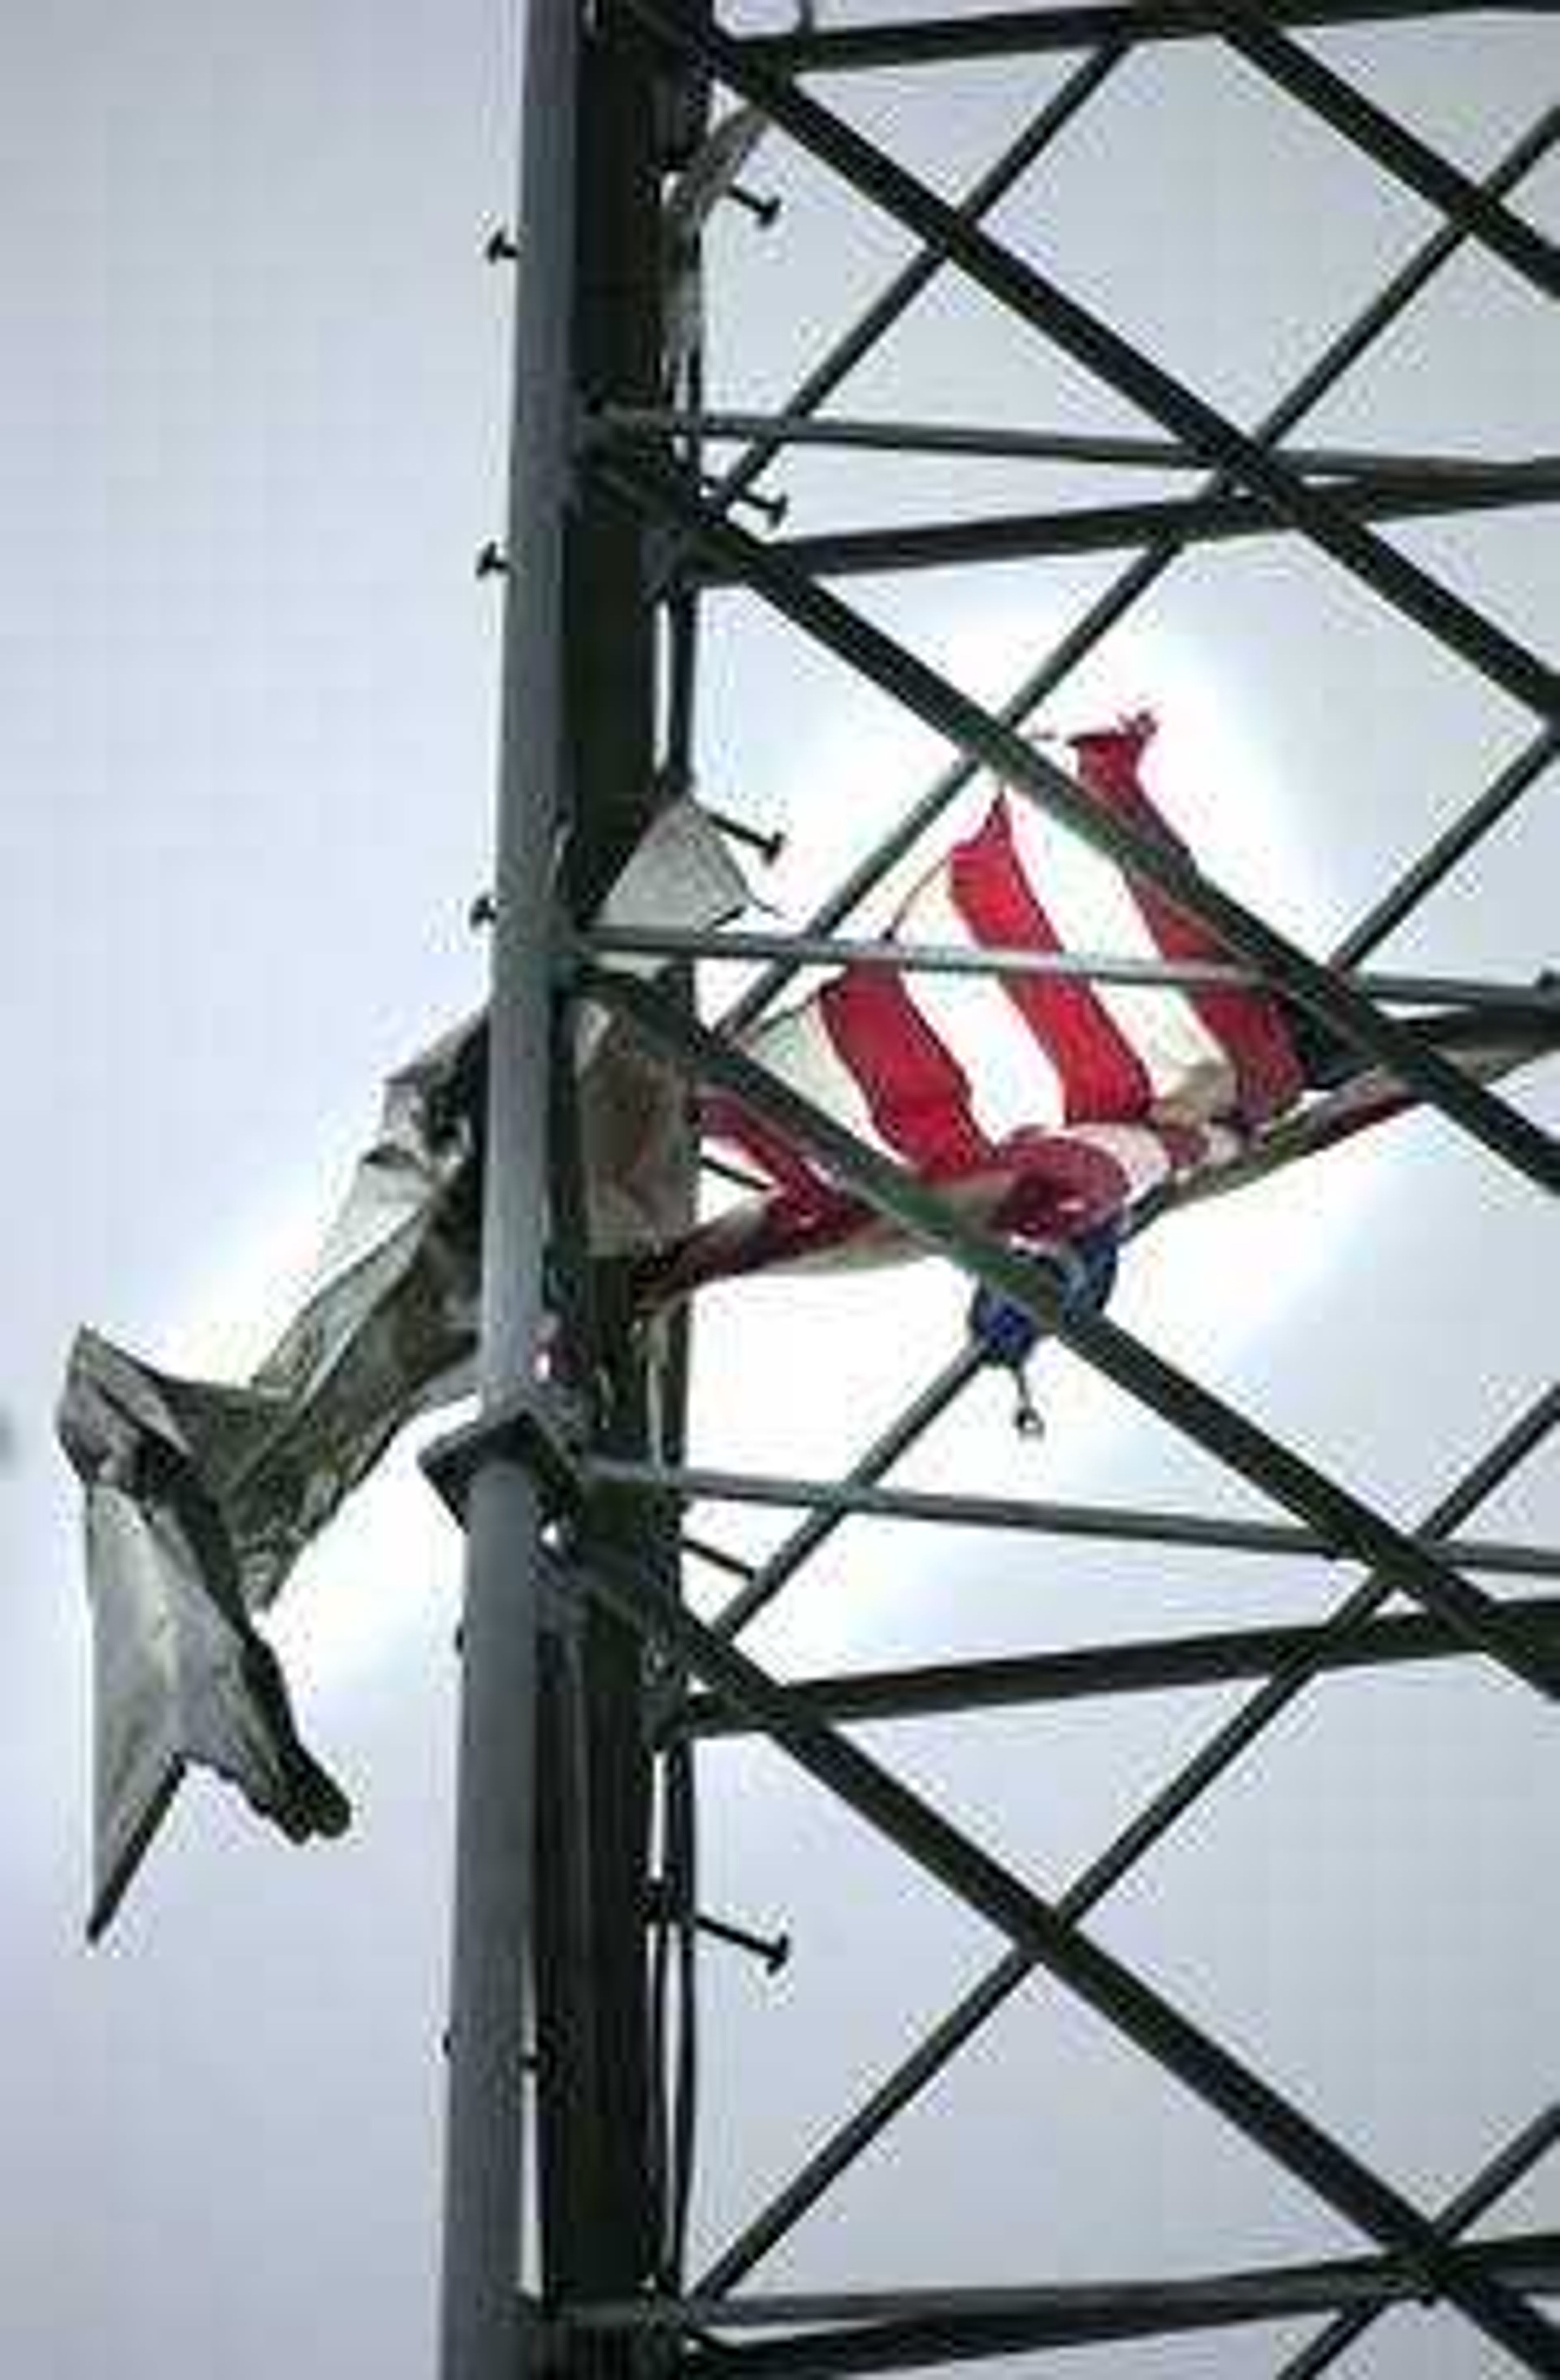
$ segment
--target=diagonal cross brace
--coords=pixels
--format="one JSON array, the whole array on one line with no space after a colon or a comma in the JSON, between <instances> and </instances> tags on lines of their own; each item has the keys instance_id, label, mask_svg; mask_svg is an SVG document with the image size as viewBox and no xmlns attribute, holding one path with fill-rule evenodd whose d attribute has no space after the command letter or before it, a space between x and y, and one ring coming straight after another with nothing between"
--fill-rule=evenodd
<instances>
[{"instance_id":1,"label":"diagonal cross brace","mask_svg":"<svg viewBox=\"0 0 1560 2380\"><path fill-rule=\"evenodd\" d=\"M1560 2102L1553 2101L1503 2145L1473 2179L1447 2203L1436 2218L1436 2229L1450 2241L1468 2230L1526 2178L1560 2140ZM1314 2380L1375 2324L1386 2308L1364 2306L1340 2313L1282 2367L1276 2380Z\"/></svg>"},{"instance_id":2,"label":"diagonal cross brace","mask_svg":"<svg viewBox=\"0 0 1560 2380\"><path fill-rule=\"evenodd\" d=\"M1526 2370L1560 2376L1560 2333L1536 2310L1490 2276L1450 2253L1429 2218L1117 1957L1064 1920L1055 1907L859 1748L810 1714L787 1689L610 1549L589 1545L588 1524L581 1567L584 1588L648 1639L661 1644L709 1687L746 1713L791 1758L999 1931L1312 2192L1384 2246L1408 2256L1425 2279Z\"/></svg>"},{"instance_id":3,"label":"diagonal cross brace","mask_svg":"<svg viewBox=\"0 0 1560 2380\"><path fill-rule=\"evenodd\" d=\"M1228 44L1273 82L1333 127L1387 174L1456 223L1469 237L1549 298L1560 297L1560 251L1530 225L1482 191L1450 163L1337 72L1288 36L1251 0L1185 0L1203 20L1212 16Z\"/></svg>"},{"instance_id":4,"label":"diagonal cross brace","mask_svg":"<svg viewBox=\"0 0 1560 2380\"><path fill-rule=\"evenodd\" d=\"M1466 808L1415 857L1329 954L1334 967L1354 969L1387 940L1524 796L1560 755L1560 726L1540 730Z\"/></svg>"},{"instance_id":5,"label":"diagonal cross brace","mask_svg":"<svg viewBox=\"0 0 1560 2380\"><path fill-rule=\"evenodd\" d=\"M639 981L587 965L578 978L579 991L619 1014L688 1075L718 1083L816 1158L850 1190L1022 1309L1122 1389L1315 1528L1331 1546L1384 1570L1407 1592L1438 1611L1468 1639L1549 1699L1560 1698L1560 1675L1552 1656L1530 1643L1498 1605L1348 1491L1105 1317L1071 1312L1037 1267L956 1212L946 1196L862 1141L763 1068Z\"/></svg>"},{"instance_id":6,"label":"diagonal cross brace","mask_svg":"<svg viewBox=\"0 0 1560 2380\"><path fill-rule=\"evenodd\" d=\"M973 1344L961 1349L870 1444L845 1475L853 1485L868 1485L880 1478L985 1368L984 1351ZM735 1637L781 1592L790 1579L831 1536L844 1515L816 1510L804 1518L756 1570L753 1575L721 1609L717 1624L720 1633Z\"/></svg>"},{"instance_id":7,"label":"diagonal cross brace","mask_svg":"<svg viewBox=\"0 0 1560 2380\"><path fill-rule=\"evenodd\" d=\"M995 208L1082 111L1130 55L1126 42L1107 42L1075 68L988 168L967 189L957 207L961 219L975 224ZM924 244L893 276L795 387L784 408L787 419L808 418L868 358L943 269L941 251ZM720 477L711 493L722 510L758 479L781 448L775 440L760 437Z\"/></svg>"},{"instance_id":8,"label":"diagonal cross brace","mask_svg":"<svg viewBox=\"0 0 1560 2380\"><path fill-rule=\"evenodd\" d=\"M1253 434L1264 444L1274 445L1301 422L1362 358L1462 247L1464 235L1445 225L1421 245L1360 313L1342 328L1258 425ZM1332 961L1336 966L1352 965L1361 948L1373 948L1465 857L1553 759L1560 734L1545 729L1458 821L1393 887ZM1018 729L1177 562L1184 549L1167 542L1149 548L1126 567L1017 689L1001 711L1004 722ZM971 761L961 759L913 804L896 829L849 875L809 920L808 931L828 931L858 905L891 866L942 816L973 772ZM791 401L804 408L829 391L928 281L938 264L937 251L925 247L879 303L844 339L841 370L816 372ZM1479 185L1492 197L1516 188L1560 139L1560 108L1543 110ZM784 965L773 965L732 1004L727 1019L733 1031L754 1022L790 978ZM715 491L715 503L759 472L773 448L761 442ZM1202 492L1226 490L1227 474L1215 474Z\"/></svg>"},{"instance_id":9,"label":"diagonal cross brace","mask_svg":"<svg viewBox=\"0 0 1560 2380\"><path fill-rule=\"evenodd\" d=\"M727 2289L768 2254L856 2159L917 2098L1034 1973L1034 1961L1021 1950L1010 1950L983 1975L835 2130L723 2252L698 2285L713 2294ZM1348 1645L1387 1597L1388 1582L1367 1576L1335 1609L1329 1618L1257 1692L1245 1699L1067 1887L1056 1906L1070 1924L1086 1917L1199 1804L1209 1791L1257 1743L1321 1670L1321 1645ZM1426 1518L1424 1534L1438 1537L1457 1530L1535 1452L1560 1421L1560 1385L1536 1399L1463 1475Z\"/></svg>"},{"instance_id":10,"label":"diagonal cross brace","mask_svg":"<svg viewBox=\"0 0 1560 2380\"><path fill-rule=\"evenodd\" d=\"M917 237L938 248L992 296L1190 448L1261 494L1356 577L1543 720L1560 716L1560 680L1543 661L1300 479L1268 448L1256 442L1048 278L960 214L914 175L807 94L755 65L737 40L670 14L659 0L627 0L632 12L675 50L702 61L806 150Z\"/></svg>"},{"instance_id":11,"label":"diagonal cross brace","mask_svg":"<svg viewBox=\"0 0 1560 2380\"><path fill-rule=\"evenodd\" d=\"M780 611L921 719L1131 874L1150 883L1351 1044L1372 1056L1546 1190L1560 1190L1560 1150L1547 1135L1445 1060L1409 1029L1385 1017L1331 969L1312 959L1212 882L1183 851L1170 847L1091 800L1058 766L891 638L703 504L681 474L642 455L603 459L597 468L635 502L675 518Z\"/></svg>"}]
</instances>

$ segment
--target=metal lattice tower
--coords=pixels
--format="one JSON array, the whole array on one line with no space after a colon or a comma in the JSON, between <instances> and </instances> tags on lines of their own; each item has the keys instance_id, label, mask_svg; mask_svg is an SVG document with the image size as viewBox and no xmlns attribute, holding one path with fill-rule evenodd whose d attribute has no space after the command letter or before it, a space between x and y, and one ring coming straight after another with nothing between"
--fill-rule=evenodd
<instances>
[{"instance_id":1,"label":"metal lattice tower","mask_svg":"<svg viewBox=\"0 0 1560 2380\"><path fill-rule=\"evenodd\" d=\"M1560 2372L1560 2338L1539 2301L1560 2286L1560 2249L1547 2233L1463 2238L1534 2169L1560 2131L1560 2107L1542 2107L1435 2201L1414 2202L1291 2092L1108 1946L1093 1915L1329 1671L1478 1658L1545 1702L1560 1689L1556 1604L1475 1582L1479 1571L1554 1575L1554 1559L1473 1538L1477 1515L1560 1420L1555 1390L1521 1403L1412 1526L1119 1323L1070 1312L998 1242L744 1058L734 1038L805 966L860 951L860 910L987 767L1085 835L1098 821L1023 731L1163 580L1231 540L1283 541L1287 560L1411 623L1424 652L1495 689L1508 742L1496 769L1320 959L1293 932L1119 830L1114 846L1310 1016L1398 1073L1487 1177L1533 1199L1560 1184L1554 1140L1522 1109L1449 1066L1410 1021L1444 985L1369 972L1376 953L1540 783L1556 752L1556 680L1520 621L1493 617L1388 528L1540 503L1560 492L1554 458L1409 453L1309 443L1308 423L1453 263L1554 297L1560 259L1522 210L1523 185L1560 136L1554 104L1475 182L1329 64L1308 32L1379 21L1543 14L1386 1L1143 0L730 32L699 0L531 0L526 68L488 1179L482 1418L432 1460L469 1524L446 2257L445 2380L638 2369L816 2374L913 2369L1311 2316L1307 2344L1250 2369L1320 2374L1399 2301L1428 2300L1487 2368ZM586 992L690 1079L731 1089L953 1267L1028 1306L1082 1362L1264 1501L1265 1518L927 1492L886 1480L982 1375L981 1351L961 1343L830 1479L761 1476L686 1440L689 1330L639 1333L613 1268L586 1265L566 1023ZM994 2288L936 2272L902 2288L766 2297L743 2285L1028 1984L1057 1984L1342 2222L1348 2252L1263 2267L1121 2277ZM1237 422L1090 301L1066 255L1039 263L992 226L1134 60L1171 43L1189 59L1238 57L1276 110L1300 110L1433 212L1432 227L1256 419ZM907 2051L888 2046L878 2080L699 2272L689 2262L695 1951L732 1920L701 1906L695 1852L702 1742L759 1734L986 1926L995 1951L952 2007ZM733 587L900 705L960 755L842 879L799 935L604 936L582 928L657 805L708 769L699 657L710 606ZM1094 1638L1080 1603L1076 1639L1018 1657L928 1662L781 1684L747 1633L846 1522L991 1526L1034 1542L1193 1550L1206 1564L1327 1556L1339 1569L1322 1617ZM704 220L668 212L668 195L728 103L747 106L913 249L781 406L722 407L713 359L673 317L703 277ZM1198 1686L1231 1690L1179 1769L1053 1894L860 1739L865 1723L1071 1701ZM840 392L928 289L961 276L1102 392L1102 429L852 415ZM1082 556L1109 556L1111 574L1002 705L980 700L853 600L850 577ZM895 78L1046 57L1057 71L1007 152L952 200L860 126L841 95ZM1068 483L1147 468L1174 491L1010 513L874 518L875 466L904 455L1066 465ZM853 455L850 527L788 538L757 482L804 448ZM733 1551L703 1508L801 1511L759 1558ZM720 952L754 968L735 1002L694 1002L695 964ZM612 963L630 949L680 962L653 986ZM1530 990L1486 981L1457 988L1494 1006Z\"/></svg>"}]
</instances>

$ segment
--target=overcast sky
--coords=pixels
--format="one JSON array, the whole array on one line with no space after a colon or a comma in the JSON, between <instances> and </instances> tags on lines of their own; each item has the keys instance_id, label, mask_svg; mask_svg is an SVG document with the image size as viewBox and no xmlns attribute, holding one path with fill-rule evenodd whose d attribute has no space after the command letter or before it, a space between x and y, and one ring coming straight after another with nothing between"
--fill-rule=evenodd
<instances>
[{"instance_id":1,"label":"overcast sky","mask_svg":"<svg viewBox=\"0 0 1560 2380\"><path fill-rule=\"evenodd\" d=\"M39 2380L431 2371L458 1547L403 1458L300 1572L280 1622L308 1733L355 1795L347 1841L295 1853L207 1779L187 1791L105 1947L87 1954L88 1653L73 1494L49 1421L68 1334L86 1317L174 1370L252 1360L372 1119L380 1074L481 996L483 954L464 917L488 867L497 612L470 559L501 517L507 286L478 255L513 188L515 29L496 5L64 0L0 18L0 1008L12 1020L6 1199L0 1876L0 2359ZM1554 2092L1553 1754L1536 1700L1482 1663L1324 1685L1096 1921L1098 1933L1430 2208ZM1134 1255L1119 1316L1408 1523L1422 1513L1553 1375L1554 1251L1541 1195L1446 1124L1411 1123L1236 1210L1179 1222ZM1524 717L1331 567L1276 543L1190 560L1055 710L1063 726L1155 703L1162 792L1219 876L1320 953L1526 740ZM1060 1994L1024 1997L754 2281L763 2287L1031 2279L1203 2267L1353 2248L1353 2236ZM998 219L1002 232L1240 419L1254 419L1430 229L1430 214L1209 45L1133 61ZM787 1978L709 1961L701 2242L711 2252L1002 1946L763 1751L728 1748L706 1761L709 1904L797 1936ZM1347 1582L1309 1567L848 1532L755 1637L786 1669L1008 1649L1327 1610ZM712 605L699 761L707 797L792 839L767 892L793 915L937 769L936 745L745 601ZM700 1330L699 1451L785 1471L837 1468L957 1344L963 1293L931 1267L887 1283L764 1284L716 1293ZM1047 1889L1059 1888L1226 1710L1203 1694L881 1731L876 1745ZM1461 261L1310 427L1315 438L1518 455L1554 446L1556 341L1534 292L1497 262ZM907 245L777 140L748 175L788 204L770 236L733 212L713 240L713 392L733 404L775 404ZM1212 1465L1047 1355L1044 1445L1015 1440L1003 1383L984 1381L903 1474L922 1483L1257 1512ZM944 285L848 387L840 409L1077 428L1145 427L974 295ZM1465 168L1482 172L1557 92L1560 35L1552 20L1491 18L1319 42ZM995 699L1109 573L1095 564L863 584L850 597ZM1553 963L1558 838L1546 788L1383 955L1395 966L1524 978ZM835 91L834 97L949 190L961 188L1061 79L1058 61ZM1071 474L805 457L783 470L797 528L1085 496ZM1541 646L1560 587L1543 514L1404 533L1402 545ZM1390 2380L1484 2374L1495 2351L1448 2316L1385 2323L1352 2368ZM1101 2350L1079 2370L1171 2377L1271 2372L1286 2341L1257 2331L1189 2348ZM1484 1534L1555 1540L1560 1463L1546 1451L1480 1516ZM1560 2165L1515 2197L1495 2227L1560 2223ZM1560 171L1551 160L1520 193L1533 222L1560 229ZM756 1549L780 1524L705 1515L708 1534ZM1532 1115L1557 1120L1555 1068L1519 1093Z\"/></svg>"}]
</instances>

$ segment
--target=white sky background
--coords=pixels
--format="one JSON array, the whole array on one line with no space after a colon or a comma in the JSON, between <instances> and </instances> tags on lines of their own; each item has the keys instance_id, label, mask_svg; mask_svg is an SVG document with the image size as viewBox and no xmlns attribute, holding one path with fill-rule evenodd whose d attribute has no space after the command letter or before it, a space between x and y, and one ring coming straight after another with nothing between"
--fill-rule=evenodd
<instances>
[{"instance_id":1,"label":"white sky background","mask_svg":"<svg viewBox=\"0 0 1560 2380\"><path fill-rule=\"evenodd\" d=\"M175 1368L228 1357L284 1299L372 1113L379 1075L480 995L483 953L463 925L490 838L495 606L469 562L500 516L508 290L477 258L511 193L513 34L494 6L66 5L0 22L0 514L1 1006L13 1023L2 1403L16 1439L0 1493L6 1582L0 1817L0 2359L43 2380L349 2370L409 2380L430 2370L457 1548L403 1459L298 1579L286 1625L307 1732L354 1792L359 1823L345 1845L296 1855L206 1779L187 1793L103 1951L83 1951L89 1713L73 1490L48 1428L65 1344L83 1317ZM1552 1761L1537 1704L1482 1665L1327 1685L1099 1919L1099 1931L1403 2185L1433 2204L1554 2090ZM1407 1521L1431 1503L1551 1375L1554 1303L1541 1196L1446 1126L1413 1123L1289 1190L1182 1223L1134 1255L1118 1313ZM1057 717L1155 701L1165 785L1220 875L1321 951L1526 739L1516 710L1312 558L1275 544L1185 563ZM1345 2231L1054 1991L1020 2004L757 2279L766 2286L1061 2277L1343 2249ZM999 216L999 226L1218 402L1253 419L1426 231L1428 212L1201 44L1132 64ZM758 1751L709 1758L709 1904L797 1934L782 1985L712 1959L705 2040L711 2244L1000 1947ZM1318 1570L927 1538L848 1532L759 1637L787 1667L907 1658L1324 1610L1336 1590ZM747 605L712 606L703 764L707 795L792 836L770 891L791 915L939 763L932 743ZM709 1301L700 1428L710 1457L807 1471L844 1459L951 1350L964 1297L931 1268L873 1283L757 1284ZM1046 1886L1060 1886L1213 1722L1203 1695L885 1732L879 1746ZM1535 294L1493 263L1459 263L1311 428L1316 439L1533 453L1554 443L1554 337ZM789 204L768 238L734 215L715 240L715 390L732 403L773 403L903 252L903 240L776 142L749 175ZM1005 1384L984 1384L904 1473L920 1482L1255 1510L1255 1500L1048 1354L1038 1374L1053 1428L1039 1451L1011 1438ZM840 408L1047 426L1142 428L973 294L945 286L837 399ZM1560 83L1554 25L1494 18L1323 44L1469 171L1486 168ZM1096 564L848 586L846 595L994 697L1107 574ZM1553 962L1557 844L1546 790L1389 949L1392 965L1523 976ZM838 87L839 101L951 189L978 171L1064 70L1012 64L979 73ZM1066 474L806 456L785 468L794 527L1084 497ZM1401 542L1541 645L1560 585L1543 514L1405 532ZM1363 2374L1481 2375L1494 2352L1457 2325L1399 2316L1354 2362ZM1077 2358L1111 2374L1258 2374L1278 2359L1270 2336ZM1560 1496L1550 1453L1481 1518L1486 1533L1554 1539ZM1510 2224L1560 2220L1554 2174L1510 2203ZM1523 188L1534 221L1560 225L1554 165ZM756 1547L776 1525L738 1517L720 1533ZM1520 1096L1554 1122L1553 1079Z\"/></svg>"}]
</instances>

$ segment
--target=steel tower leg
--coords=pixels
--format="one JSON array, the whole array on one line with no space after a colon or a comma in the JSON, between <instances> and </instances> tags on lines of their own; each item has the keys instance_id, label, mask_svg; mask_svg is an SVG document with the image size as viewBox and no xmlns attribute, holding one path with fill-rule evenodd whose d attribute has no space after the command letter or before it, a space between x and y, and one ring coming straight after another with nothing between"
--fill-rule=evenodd
<instances>
[{"instance_id":1,"label":"steel tower leg","mask_svg":"<svg viewBox=\"0 0 1560 2380\"><path fill-rule=\"evenodd\" d=\"M509 577L504 631L480 1368L482 1415L490 1424L531 1385L543 1321L550 1020L547 890L555 828L564 808L563 583L571 432L577 24L571 0L540 0L527 11L520 231L524 258L516 318L508 549L525 561ZM536 1689L542 1512L538 1484L519 1451L493 1434L478 1456L469 1483L467 1569L463 1632L455 1888L449 2049L441 2365L443 2380L513 2380L533 2366L521 2320L520 2264L525 2197L525 2007L533 1895Z\"/></svg>"},{"instance_id":2,"label":"steel tower leg","mask_svg":"<svg viewBox=\"0 0 1560 2380\"><path fill-rule=\"evenodd\" d=\"M552 1062L558 1005L550 959L556 903L588 916L644 831L655 786L655 647L640 515L575 472L576 425L587 402L651 405L660 393L658 106L648 43L623 12L533 0L527 13L485 1200L480 1420L457 1441L469 1547L463 1672L443 2289L443 2380L512 2380L538 2369L611 2371L630 2344L567 2346L523 2291L523 2256L534 2237L549 2311L584 2295L635 2295L655 2271L660 2244L647 1980L650 1760L639 1639L613 1615L572 1597L550 1550L546 1450L550 1400L574 1398L601 1443L632 1459L676 1451L652 1436L652 1418L675 1406L638 1350L621 1293L587 1261L570 1062ZM675 1524L647 1524L642 1499L606 1495L595 1518L607 1544L617 1527L668 1584L675 1579ZM535 2140L534 2225L523 2183Z\"/></svg>"},{"instance_id":3,"label":"steel tower leg","mask_svg":"<svg viewBox=\"0 0 1560 2380\"><path fill-rule=\"evenodd\" d=\"M1053 1905L828 1725L835 1681L780 1686L731 1641L846 1514L993 1522L998 1509L878 1482L979 1367L961 1351L840 1481L801 1498L819 1510L761 1564L713 1553L746 1583L714 1628L677 1599L682 1508L736 1476L687 1461L681 1439L682 1349L652 1360L633 1328L625 1284L588 1257L560 955L590 917L648 818L657 786L685 780L698 579L735 579L970 752L1000 763L1088 840L1112 841L1009 735L1201 533L1264 529L1271 504L1331 557L1540 713L1546 723L1528 748L1379 901L1352 939L1321 965L1203 882L1183 882L1186 908L1521 1170L1553 1185L1554 1151L1520 1113L1441 1064L1432 1046L1366 1002L1385 995L1346 972L1506 813L1553 755L1554 671L1352 519L1353 499L1395 492L1309 487L1302 455L1272 451L1448 258L1479 235L1532 266L1537 236L1495 204L1554 140L1553 110L1478 190L1351 96L1347 103L1378 164L1435 185L1448 221L1252 434L1224 419L978 228L982 217L1138 42L1231 33L1245 6L1013 11L774 39L737 38L714 25L707 0L529 0L485 1223L482 1415L451 1459L471 1535L464 1654L441 2380L635 2380L683 2368L917 2368L932 2338L952 2352L994 2352L967 2292L911 2291L892 2302L915 2315L858 2329L868 2300L813 2301L832 2334L743 2348L708 2334L780 2318L732 2285L783 2238L1019 1983L1046 1967L1390 2253L1335 2269L1234 2277L1271 2314L1293 2287L1357 2307L1369 2322L1404 2288L1440 2290L1525 2369L1560 2371L1554 2327L1527 2301L1552 2270L1552 2242L1511 2242L1506 2262L1457 2243L1470 2209L1553 2138L1552 2109L1439 2216L1425 2216L1118 1959L1078 1933L1076 1919L1236 1763L1278 1709L1333 1658L1421 1658L1460 1645L1464 1635L1553 1694L1560 1670L1532 1610L1498 1603L1440 1565L1479 1548L1439 1541L1553 1418L1546 1400L1476 1470L1418 1536L1407 1535L1108 1322L1042 1314L1105 1375L1242 1470L1306 1528L1175 1517L1168 1539L1230 1550L1318 1550L1381 1565L1324 1629L1309 1627L1052 1652L1001 1677L947 1670L848 1682L870 1698L934 1692L963 1707L992 1694L1116 1689L1279 1669ZM703 1678L690 1732L740 1727L769 1737L1009 1937L1006 1956L772 2202L688 2300L673 2214L686 2196L694 2127L693 2053L663 2104L671 2022L657 2029L647 1949L651 1928L696 1924L740 1944L751 1937L693 1904L690 1779L684 1854L652 1882L651 1758L692 1756L667 1722L686 1718L688 1678ZM1196 512L1114 507L1107 526L1142 550L1127 573L997 720L817 586L824 564L949 557L943 524L766 547L723 515L766 460L860 360L929 278L961 268L1034 327L1169 426L1186 460L1215 467ZM707 491L700 468L703 358L684 386L668 386L661 364L662 177L702 123L711 72L927 244L781 413L757 417L752 453ZM799 87L787 70L1104 42L957 211ZM720 1037L695 1023L687 999L590 965L571 976L692 1076L707 1075L923 1237L1018 1297L1010 1258L792 1093L780 1104L731 1036L753 1021L802 953L750 935L748 957L778 957L726 1018ZM826 936L958 790L966 763L892 828L813 923ZM1073 514L958 530L968 557L1081 536ZM1278 10L1291 23L1461 13L1415 6ZM1130 2336L1132 2282L1100 2290L1094 2336ZM1433 1607L1430 1615L1371 1622L1387 1572ZM659 726L654 603L671 613L671 685ZM1117 835L1115 858L1174 896L1166 860ZM1175 2325L1228 2320L1228 2275ZM1114 1510L1110 1534L1152 1536L1167 1516ZM559 1445L553 1400L566 1395L585 1450ZM1310 2362L1332 2361L1359 2314L1317 2336ZM700 937L641 942L686 966ZM1506 500L1512 459L1476 465ZM735 1478L771 1498L809 1483ZM1051 1525L1061 1509L1025 1504L1023 1524Z\"/></svg>"},{"instance_id":4,"label":"steel tower leg","mask_svg":"<svg viewBox=\"0 0 1560 2380\"><path fill-rule=\"evenodd\" d=\"M536 1979L541 2274L549 2303L642 2288L655 2268L658 2240L647 1980L650 1755L643 1708L643 1651L632 1631L560 1585L559 1625L543 1629ZM655 651L642 522L635 510L581 475L564 542L563 736L571 798L559 888L574 917L590 915L640 838L652 809L656 777ZM648 43L621 10L592 14L581 32L573 379L577 403L652 401L661 371L658 114ZM551 1155L560 1362L599 1443L647 1452L661 1402L611 1268L588 1267L572 1119L562 1115ZM668 1585L657 1524L628 1497L604 1502L598 1525L644 1547Z\"/></svg>"}]
</instances>

